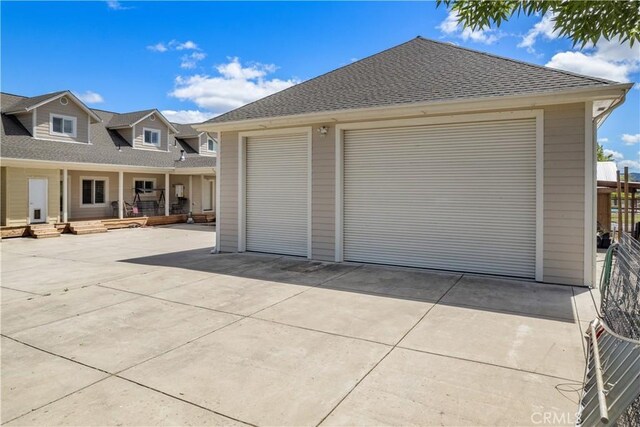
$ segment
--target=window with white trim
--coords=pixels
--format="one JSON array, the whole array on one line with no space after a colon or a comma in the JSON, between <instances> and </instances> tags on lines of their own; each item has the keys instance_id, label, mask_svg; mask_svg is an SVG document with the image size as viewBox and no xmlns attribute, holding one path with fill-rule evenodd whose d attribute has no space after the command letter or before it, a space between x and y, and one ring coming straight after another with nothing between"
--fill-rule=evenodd
<instances>
[{"instance_id":1,"label":"window with white trim","mask_svg":"<svg viewBox=\"0 0 640 427\"><path fill-rule=\"evenodd\" d=\"M83 178L81 180L81 206L104 206L106 203L107 183L106 179L92 178Z\"/></svg>"},{"instance_id":2,"label":"window with white trim","mask_svg":"<svg viewBox=\"0 0 640 427\"><path fill-rule=\"evenodd\" d=\"M134 179L134 188L137 193L148 193L152 192L155 187L155 180Z\"/></svg>"},{"instance_id":3,"label":"window with white trim","mask_svg":"<svg viewBox=\"0 0 640 427\"><path fill-rule=\"evenodd\" d=\"M143 143L146 145L160 146L161 132L162 131L155 129L143 128Z\"/></svg>"},{"instance_id":4,"label":"window with white trim","mask_svg":"<svg viewBox=\"0 0 640 427\"><path fill-rule=\"evenodd\" d=\"M216 152L217 150L215 141L213 139L209 138L207 141L207 151L210 152Z\"/></svg>"},{"instance_id":5,"label":"window with white trim","mask_svg":"<svg viewBox=\"0 0 640 427\"><path fill-rule=\"evenodd\" d=\"M72 137L76 137L77 133L77 118L72 116L68 116L56 114L51 114L50 119L50 132L52 135L56 135Z\"/></svg>"}]
</instances>

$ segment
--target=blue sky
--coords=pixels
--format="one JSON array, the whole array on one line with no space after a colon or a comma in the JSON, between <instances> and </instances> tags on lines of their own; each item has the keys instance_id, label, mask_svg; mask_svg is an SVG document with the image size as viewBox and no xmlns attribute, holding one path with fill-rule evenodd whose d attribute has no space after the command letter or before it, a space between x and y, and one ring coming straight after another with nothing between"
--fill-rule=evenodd
<instances>
[{"instance_id":1,"label":"blue sky","mask_svg":"<svg viewBox=\"0 0 640 427\"><path fill-rule=\"evenodd\" d=\"M479 32L463 31L456 25L455 18L431 2L348 2L304 3L266 2L255 3L189 2L4 2L1 6L2 66L2 91L30 96L67 88L80 95L91 107L123 112L156 107L174 121L199 121L406 41L419 35L530 62L621 81L640 82L640 45L633 49L604 41L595 48L573 49L570 40L556 38L548 16L516 17L497 30ZM640 91L637 84L630 92L624 105L616 110L600 129L598 135L605 148L634 171L640 171Z\"/></svg>"}]
</instances>

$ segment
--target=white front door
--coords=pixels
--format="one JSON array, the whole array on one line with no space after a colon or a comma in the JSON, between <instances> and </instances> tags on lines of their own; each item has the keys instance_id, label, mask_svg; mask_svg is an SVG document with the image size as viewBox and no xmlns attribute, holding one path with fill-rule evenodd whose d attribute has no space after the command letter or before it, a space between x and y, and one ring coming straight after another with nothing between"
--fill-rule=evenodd
<instances>
[{"instance_id":1,"label":"white front door","mask_svg":"<svg viewBox=\"0 0 640 427\"><path fill-rule=\"evenodd\" d=\"M43 223L47 221L47 193L48 183L47 179L37 178L29 178L29 221L31 224L36 223Z\"/></svg>"}]
</instances>

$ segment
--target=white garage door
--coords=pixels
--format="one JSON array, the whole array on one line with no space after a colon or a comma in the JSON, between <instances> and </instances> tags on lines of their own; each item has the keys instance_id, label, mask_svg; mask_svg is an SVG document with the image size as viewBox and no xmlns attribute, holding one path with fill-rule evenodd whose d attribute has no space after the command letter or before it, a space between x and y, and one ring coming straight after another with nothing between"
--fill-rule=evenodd
<instances>
[{"instance_id":1,"label":"white garage door","mask_svg":"<svg viewBox=\"0 0 640 427\"><path fill-rule=\"evenodd\" d=\"M293 135L251 137L246 140L246 249L251 251L307 256L308 192L308 145L306 133Z\"/></svg>"},{"instance_id":2,"label":"white garage door","mask_svg":"<svg viewBox=\"0 0 640 427\"><path fill-rule=\"evenodd\" d=\"M515 276L533 278L535 274L536 202L536 119L517 120L344 131L344 260Z\"/></svg>"}]
</instances>

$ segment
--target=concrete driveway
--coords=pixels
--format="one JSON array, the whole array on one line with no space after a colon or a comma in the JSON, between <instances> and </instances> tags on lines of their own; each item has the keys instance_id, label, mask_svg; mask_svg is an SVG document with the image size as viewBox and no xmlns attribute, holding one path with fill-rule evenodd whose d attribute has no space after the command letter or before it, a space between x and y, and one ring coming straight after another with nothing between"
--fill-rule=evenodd
<instances>
[{"instance_id":1,"label":"concrete driveway","mask_svg":"<svg viewBox=\"0 0 640 427\"><path fill-rule=\"evenodd\" d=\"M301 259L257 254L209 254L214 228L198 225L175 226L114 231L99 235L69 236L46 240L23 239L2 241L2 422L11 425L525 425L573 424L584 363L582 331L595 314L592 295L584 289L423 270L310 262Z\"/></svg>"}]
</instances>

